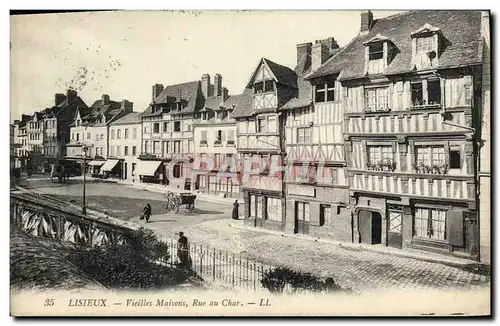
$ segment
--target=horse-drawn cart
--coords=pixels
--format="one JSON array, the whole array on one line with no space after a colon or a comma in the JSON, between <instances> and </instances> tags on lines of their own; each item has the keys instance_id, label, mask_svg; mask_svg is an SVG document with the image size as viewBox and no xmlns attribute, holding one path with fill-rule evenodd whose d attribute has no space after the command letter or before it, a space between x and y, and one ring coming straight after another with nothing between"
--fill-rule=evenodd
<instances>
[{"instance_id":1,"label":"horse-drawn cart","mask_svg":"<svg viewBox=\"0 0 500 326\"><path fill-rule=\"evenodd\" d=\"M196 195L189 193L181 193L177 194L169 191L166 195L166 202L167 200L166 206L167 210L169 210L173 213L178 213L180 205L186 205L187 212L193 212L195 207L195 203Z\"/></svg>"}]
</instances>

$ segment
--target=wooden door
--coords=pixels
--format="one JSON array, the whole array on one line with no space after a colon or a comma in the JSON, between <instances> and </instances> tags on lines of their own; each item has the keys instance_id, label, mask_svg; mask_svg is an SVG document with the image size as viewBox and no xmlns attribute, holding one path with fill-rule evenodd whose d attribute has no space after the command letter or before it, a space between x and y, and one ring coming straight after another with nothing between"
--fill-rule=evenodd
<instances>
[{"instance_id":1,"label":"wooden door","mask_svg":"<svg viewBox=\"0 0 500 326\"><path fill-rule=\"evenodd\" d=\"M360 235L360 242L363 243L367 244L371 244L371 238L372 234L371 229L371 212L366 210L360 210L358 213L358 228Z\"/></svg>"},{"instance_id":2,"label":"wooden door","mask_svg":"<svg viewBox=\"0 0 500 326\"><path fill-rule=\"evenodd\" d=\"M381 243L382 235L382 218L380 213L378 212L372 212L371 215L371 244L379 244Z\"/></svg>"},{"instance_id":3,"label":"wooden door","mask_svg":"<svg viewBox=\"0 0 500 326\"><path fill-rule=\"evenodd\" d=\"M310 216L309 207L309 203L303 202L296 202L295 213L295 233L304 234L309 234L309 224Z\"/></svg>"},{"instance_id":4,"label":"wooden door","mask_svg":"<svg viewBox=\"0 0 500 326\"><path fill-rule=\"evenodd\" d=\"M388 214L387 241L387 245L391 247L402 248L402 232L401 234L402 229L403 213L402 211L389 211Z\"/></svg>"}]
</instances>

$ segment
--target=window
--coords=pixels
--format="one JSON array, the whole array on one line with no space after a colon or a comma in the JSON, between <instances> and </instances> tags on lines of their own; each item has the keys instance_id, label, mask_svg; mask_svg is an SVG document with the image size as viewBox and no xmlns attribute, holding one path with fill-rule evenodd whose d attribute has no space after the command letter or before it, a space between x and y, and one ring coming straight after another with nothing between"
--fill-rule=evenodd
<instances>
[{"instance_id":1,"label":"window","mask_svg":"<svg viewBox=\"0 0 500 326\"><path fill-rule=\"evenodd\" d=\"M273 92L274 90L274 81L270 80L268 80L264 82L264 91L267 92Z\"/></svg>"},{"instance_id":2,"label":"window","mask_svg":"<svg viewBox=\"0 0 500 326\"><path fill-rule=\"evenodd\" d=\"M303 221L309 222L310 218L309 203L303 202L296 202L296 216L298 220Z\"/></svg>"},{"instance_id":3,"label":"window","mask_svg":"<svg viewBox=\"0 0 500 326\"><path fill-rule=\"evenodd\" d=\"M91 137L91 133L87 133L87 139L90 139Z\"/></svg>"},{"instance_id":4,"label":"window","mask_svg":"<svg viewBox=\"0 0 500 326\"><path fill-rule=\"evenodd\" d=\"M460 148L450 148L449 158L450 162L450 169L460 169L461 167L461 153Z\"/></svg>"},{"instance_id":5,"label":"window","mask_svg":"<svg viewBox=\"0 0 500 326\"><path fill-rule=\"evenodd\" d=\"M217 130L216 133L216 137L215 144L221 144L223 139L223 131L221 130Z\"/></svg>"},{"instance_id":6,"label":"window","mask_svg":"<svg viewBox=\"0 0 500 326\"><path fill-rule=\"evenodd\" d=\"M128 146L124 146L124 156L128 156L129 155L128 150Z\"/></svg>"},{"instance_id":7,"label":"window","mask_svg":"<svg viewBox=\"0 0 500 326\"><path fill-rule=\"evenodd\" d=\"M128 139L128 129L126 129L128 128L124 129L124 138L127 139Z\"/></svg>"},{"instance_id":8,"label":"window","mask_svg":"<svg viewBox=\"0 0 500 326\"><path fill-rule=\"evenodd\" d=\"M402 208L401 209L395 210L389 210L389 227L388 232L401 234L402 220L402 213L403 215Z\"/></svg>"},{"instance_id":9,"label":"window","mask_svg":"<svg viewBox=\"0 0 500 326\"><path fill-rule=\"evenodd\" d=\"M136 146L133 146L132 149L132 156L136 156Z\"/></svg>"},{"instance_id":10,"label":"window","mask_svg":"<svg viewBox=\"0 0 500 326\"><path fill-rule=\"evenodd\" d=\"M263 88L264 84L263 82L259 82L254 84L254 93L261 93L263 92Z\"/></svg>"},{"instance_id":11,"label":"window","mask_svg":"<svg viewBox=\"0 0 500 326\"><path fill-rule=\"evenodd\" d=\"M414 221L414 237L426 238L436 240L447 240L446 227L446 211L442 210L429 209L423 208L415 208Z\"/></svg>"},{"instance_id":12,"label":"window","mask_svg":"<svg viewBox=\"0 0 500 326\"><path fill-rule=\"evenodd\" d=\"M116 156L121 156L121 146L116 146Z\"/></svg>"},{"instance_id":13,"label":"window","mask_svg":"<svg viewBox=\"0 0 500 326\"><path fill-rule=\"evenodd\" d=\"M104 134L101 134L100 139L103 140L104 138Z\"/></svg>"},{"instance_id":14,"label":"window","mask_svg":"<svg viewBox=\"0 0 500 326\"><path fill-rule=\"evenodd\" d=\"M135 126L133 129L133 139L136 139L137 137L137 129Z\"/></svg>"},{"instance_id":15,"label":"window","mask_svg":"<svg viewBox=\"0 0 500 326\"><path fill-rule=\"evenodd\" d=\"M331 225L332 223L332 209L330 205L326 205L322 204L320 206L320 226L327 225Z\"/></svg>"},{"instance_id":16,"label":"window","mask_svg":"<svg viewBox=\"0 0 500 326\"><path fill-rule=\"evenodd\" d=\"M168 127L168 122L163 122L163 132L167 132L168 130L167 131Z\"/></svg>"},{"instance_id":17,"label":"window","mask_svg":"<svg viewBox=\"0 0 500 326\"><path fill-rule=\"evenodd\" d=\"M132 168L131 175L134 176L135 176L136 164L137 163L132 163ZM132 147L135 148L135 147L136 146Z\"/></svg>"},{"instance_id":18,"label":"window","mask_svg":"<svg viewBox=\"0 0 500 326\"><path fill-rule=\"evenodd\" d=\"M155 154L159 154L161 153L160 142L161 141L154 141L153 144L153 150Z\"/></svg>"},{"instance_id":19,"label":"window","mask_svg":"<svg viewBox=\"0 0 500 326\"><path fill-rule=\"evenodd\" d=\"M95 140L97 140L95 141L99 140L99 134L96 134Z\"/></svg>"},{"instance_id":20,"label":"window","mask_svg":"<svg viewBox=\"0 0 500 326\"><path fill-rule=\"evenodd\" d=\"M110 156L115 156L115 146L110 146Z\"/></svg>"},{"instance_id":21,"label":"window","mask_svg":"<svg viewBox=\"0 0 500 326\"><path fill-rule=\"evenodd\" d=\"M177 163L179 164L175 164L173 168L173 176L176 178L180 178L182 175L182 163Z\"/></svg>"},{"instance_id":22,"label":"window","mask_svg":"<svg viewBox=\"0 0 500 326\"><path fill-rule=\"evenodd\" d=\"M202 129L201 134L200 144L206 145L207 143L207 130L203 130Z\"/></svg>"},{"instance_id":23,"label":"window","mask_svg":"<svg viewBox=\"0 0 500 326\"><path fill-rule=\"evenodd\" d=\"M379 109L384 109L384 110L389 108L389 89L386 87L382 88L378 88L366 89L365 96L366 98L367 108L370 109L374 110Z\"/></svg>"},{"instance_id":24,"label":"window","mask_svg":"<svg viewBox=\"0 0 500 326\"><path fill-rule=\"evenodd\" d=\"M368 73L371 74L378 74L383 73L384 67L384 59L383 42L377 42L379 43L374 43L370 45L368 45L369 49L368 60Z\"/></svg>"},{"instance_id":25,"label":"window","mask_svg":"<svg viewBox=\"0 0 500 326\"><path fill-rule=\"evenodd\" d=\"M148 153L149 151L149 143L148 141L144 141L144 153Z\"/></svg>"},{"instance_id":26,"label":"window","mask_svg":"<svg viewBox=\"0 0 500 326\"><path fill-rule=\"evenodd\" d=\"M261 117L259 118L258 119L258 132L260 133L264 133L268 132L267 123L267 118L265 117Z\"/></svg>"},{"instance_id":27,"label":"window","mask_svg":"<svg viewBox=\"0 0 500 326\"><path fill-rule=\"evenodd\" d=\"M330 81L316 85L315 98L315 102L326 102L335 101L335 82L334 80L330 80Z\"/></svg>"},{"instance_id":28,"label":"window","mask_svg":"<svg viewBox=\"0 0 500 326\"><path fill-rule=\"evenodd\" d=\"M235 141L235 134L234 130L228 130L227 133L227 144L230 145L234 145Z\"/></svg>"},{"instance_id":29,"label":"window","mask_svg":"<svg viewBox=\"0 0 500 326\"><path fill-rule=\"evenodd\" d=\"M180 149L181 143L180 141L173 141L173 152L176 153L180 153Z\"/></svg>"},{"instance_id":30,"label":"window","mask_svg":"<svg viewBox=\"0 0 500 326\"><path fill-rule=\"evenodd\" d=\"M423 105L423 93L422 82L414 82L416 83L411 83L411 98L413 106L416 106Z\"/></svg>"},{"instance_id":31,"label":"window","mask_svg":"<svg viewBox=\"0 0 500 326\"><path fill-rule=\"evenodd\" d=\"M311 141L311 128L309 127L305 127L307 128L297 128L297 142L300 143L310 143Z\"/></svg>"},{"instance_id":32,"label":"window","mask_svg":"<svg viewBox=\"0 0 500 326\"><path fill-rule=\"evenodd\" d=\"M429 79L427 88L428 92L428 104L440 104L441 102L441 88L440 81L438 80L430 80Z\"/></svg>"},{"instance_id":33,"label":"window","mask_svg":"<svg viewBox=\"0 0 500 326\"><path fill-rule=\"evenodd\" d=\"M441 166L447 163L446 162L444 146L417 146L416 149L416 164L419 166L426 166L430 167L435 166Z\"/></svg>"},{"instance_id":34,"label":"window","mask_svg":"<svg viewBox=\"0 0 500 326\"><path fill-rule=\"evenodd\" d=\"M370 45L369 46L369 60L371 61L375 60L379 60L383 59L383 43L381 42L377 42L379 43L374 43Z\"/></svg>"},{"instance_id":35,"label":"window","mask_svg":"<svg viewBox=\"0 0 500 326\"><path fill-rule=\"evenodd\" d=\"M267 206L266 219L271 220L278 221L282 221L281 199L277 198L271 198L271 197L266 199L267 203Z\"/></svg>"},{"instance_id":36,"label":"window","mask_svg":"<svg viewBox=\"0 0 500 326\"><path fill-rule=\"evenodd\" d=\"M175 121L174 124L174 131L177 132L181 131L181 122L179 121Z\"/></svg>"},{"instance_id":37,"label":"window","mask_svg":"<svg viewBox=\"0 0 500 326\"><path fill-rule=\"evenodd\" d=\"M153 133L159 133L160 131L160 124L158 123L154 123L153 126Z\"/></svg>"},{"instance_id":38,"label":"window","mask_svg":"<svg viewBox=\"0 0 500 326\"><path fill-rule=\"evenodd\" d=\"M262 218L262 204L263 200L262 196L252 195L250 195L250 208L249 217L254 218Z\"/></svg>"},{"instance_id":39,"label":"window","mask_svg":"<svg viewBox=\"0 0 500 326\"><path fill-rule=\"evenodd\" d=\"M79 133L77 133L76 136L76 140L78 143L79 139Z\"/></svg>"},{"instance_id":40,"label":"window","mask_svg":"<svg viewBox=\"0 0 500 326\"><path fill-rule=\"evenodd\" d=\"M393 155L392 146L368 146L368 159L370 164L372 165L376 165L383 160L388 160L392 161L393 159Z\"/></svg>"},{"instance_id":41,"label":"window","mask_svg":"<svg viewBox=\"0 0 500 326\"><path fill-rule=\"evenodd\" d=\"M115 137L115 131L113 128L111 131L111 139L114 139Z\"/></svg>"},{"instance_id":42,"label":"window","mask_svg":"<svg viewBox=\"0 0 500 326\"><path fill-rule=\"evenodd\" d=\"M117 129L117 139L121 139L121 129Z\"/></svg>"},{"instance_id":43,"label":"window","mask_svg":"<svg viewBox=\"0 0 500 326\"><path fill-rule=\"evenodd\" d=\"M420 37L416 39L416 47L417 53L427 53L433 51L434 51L434 40L433 36L428 36L430 37Z\"/></svg>"}]
</instances>

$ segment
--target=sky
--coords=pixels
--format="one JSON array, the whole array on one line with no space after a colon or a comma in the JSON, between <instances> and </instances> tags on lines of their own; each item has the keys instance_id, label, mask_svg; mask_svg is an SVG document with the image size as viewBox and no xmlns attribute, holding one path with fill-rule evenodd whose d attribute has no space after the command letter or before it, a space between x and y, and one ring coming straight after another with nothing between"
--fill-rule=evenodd
<instances>
[{"instance_id":1,"label":"sky","mask_svg":"<svg viewBox=\"0 0 500 326\"><path fill-rule=\"evenodd\" d=\"M275 62L293 68L296 63L296 45L302 43L334 36L340 46L345 46L360 30L360 11L207 11L200 12L146 11L116 12L73 13L11 16L11 42L10 46L11 68L11 121L25 114L53 106L55 93L65 93L69 86L76 88L85 102L89 106L103 94L109 94L112 100L119 101L126 99L134 103L134 111L143 111L151 100L152 86L156 83L166 85L198 80L205 72L213 77L217 73L221 74L223 86L227 87L230 95L241 93L261 58L265 57ZM395 14L400 11L373 11L374 18L380 18Z\"/></svg>"}]
</instances>

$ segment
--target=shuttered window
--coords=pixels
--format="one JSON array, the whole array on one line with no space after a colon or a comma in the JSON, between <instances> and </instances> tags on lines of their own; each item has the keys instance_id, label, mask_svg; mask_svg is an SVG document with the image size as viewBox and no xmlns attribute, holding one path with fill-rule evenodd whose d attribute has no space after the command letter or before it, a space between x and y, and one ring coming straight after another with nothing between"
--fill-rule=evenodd
<instances>
[{"instance_id":1,"label":"shuttered window","mask_svg":"<svg viewBox=\"0 0 500 326\"><path fill-rule=\"evenodd\" d=\"M446 240L447 238L446 211L442 210L431 209L423 208L415 208L414 219L414 236L422 238L426 238L436 240Z\"/></svg>"}]
</instances>

